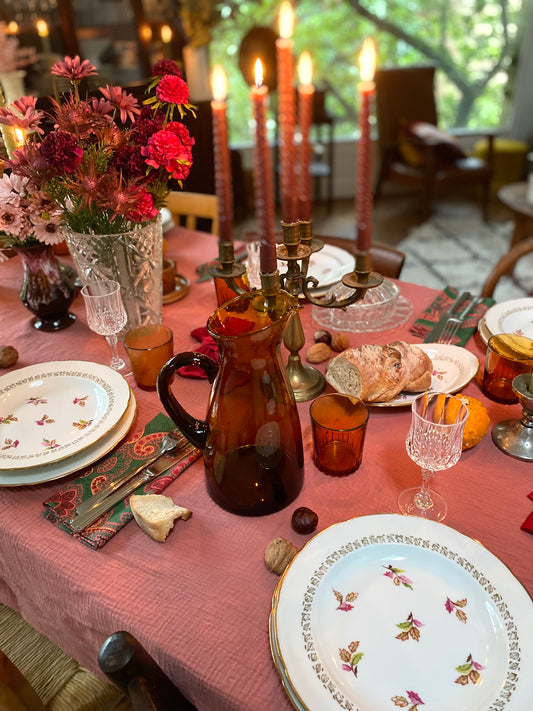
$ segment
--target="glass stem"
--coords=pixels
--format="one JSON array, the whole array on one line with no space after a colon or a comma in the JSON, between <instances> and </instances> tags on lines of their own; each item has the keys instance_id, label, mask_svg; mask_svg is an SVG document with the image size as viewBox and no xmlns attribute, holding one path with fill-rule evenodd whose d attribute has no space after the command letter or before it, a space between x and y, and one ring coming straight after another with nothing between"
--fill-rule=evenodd
<instances>
[{"instance_id":1,"label":"glass stem","mask_svg":"<svg viewBox=\"0 0 533 711\"><path fill-rule=\"evenodd\" d=\"M433 507L433 502L431 498L430 487L430 481L434 476L434 472L426 469L422 469L422 487L416 494L414 498L414 502L417 507L423 511L426 511Z\"/></svg>"},{"instance_id":2,"label":"glass stem","mask_svg":"<svg viewBox=\"0 0 533 711\"><path fill-rule=\"evenodd\" d=\"M105 336L110 348L111 352L111 367L117 370L122 368L125 364L124 360L120 356L118 352L117 342L117 338L116 334L111 336Z\"/></svg>"}]
</instances>

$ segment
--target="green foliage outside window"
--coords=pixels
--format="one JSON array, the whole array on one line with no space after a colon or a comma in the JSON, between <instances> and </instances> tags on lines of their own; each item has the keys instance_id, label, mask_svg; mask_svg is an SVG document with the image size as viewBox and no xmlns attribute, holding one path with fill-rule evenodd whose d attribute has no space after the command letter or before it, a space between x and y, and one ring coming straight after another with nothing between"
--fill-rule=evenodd
<instances>
[{"instance_id":1,"label":"green foliage outside window","mask_svg":"<svg viewBox=\"0 0 533 711\"><path fill-rule=\"evenodd\" d=\"M518 53L529 21L529 4L526 0L365 0L301 0L292 3L295 13L294 49L296 58L306 49L312 53L314 69L313 83L327 89L327 110L337 118L336 135L355 136L357 132L357 83L359 79L358 56L364 39L369 35L376 41L379 65L386 66L432 63L437 66L437 99L441 126L475 129L497 127L506 123ZM269 27L278 32L278 14L281 0L229 0L215 5L222 18L213 29L210 51L211 64L222 63L228 76L228 115L231 141L244 141L250 139L249 122L250 113L249 90L238 67L239 41L255 26Z\"/></svg>"}]
</instances>

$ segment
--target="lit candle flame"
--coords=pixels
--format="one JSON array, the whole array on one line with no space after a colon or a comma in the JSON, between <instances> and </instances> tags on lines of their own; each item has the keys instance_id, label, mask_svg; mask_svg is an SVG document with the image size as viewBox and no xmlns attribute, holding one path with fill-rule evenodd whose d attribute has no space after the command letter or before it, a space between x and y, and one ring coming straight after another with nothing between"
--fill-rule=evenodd
<instances>
[{"instance_id":1,"label":"lit candle flame","mask_svg":"<svg viewBox=\"0 0 533 711\"><path fill-rule=\"evenodd\" d=\"M360 56L360 72L362 81L367 82L372 82L374 77L376 62L376 50L374 42L371 38L366 38L363 44Z\"/></svg>"},{"instance_id":2,"label":"lit candle flame","mask_svg":"<svg viewBox=\"0 0 533 711\"><path fill-rule=\"evenodd\" d=\"M226 99L227 89L227 79L226 74L222 66L217 64L213 69L211 81L212 91L214 100L219 101L223 101Z\"/></svg>"},{"instance_id":3,"label":"lit candle flame","mask_svg":"<svg viewBox=\"0 0 533 711\"><path fill-rule=\"evenodd\" d=\"M161 26L161 39L163 43L167 44L171 42L172 38L172 31L171 27L167 24L165 24Z\"/></svg>"},{"instance_id":4,"label":"lit candle flame","mask_svg":"<svg viewBox=\"0 0 533 711\"><path fill-rule=\"evenodd\" d=\"M21 148L24 145L25 139L23 131L19 128L15 128L15 139L17 146L17 148Z\"/></svg>"},{"instance_id":5,"label":"lit candle flame","mask_svg":"<svg viewBox=\"0 0 533 711\"><path fill-rule=\"evenodd\" d=\"M308 51L304 51L301 55L299 60L298 67L298 72L300 84L305 85L312 85L312 75L313 71L311 55Z\"/></svg>"},{"instance_id":6,"label":"lit candle flame","mask_svg":"<svg viewBox=\"0 0 533 711\"><path fill-rule=\"evenodd\" d=\"M9 22L6 29L7 29L8 34L14 35L18 33L19 29L18 23L14 20Z\"/></svg>"},{"instance_id":7,"label":"lit candle flame","mask_svg":"<svg viewBox=\"0 0 533 711\"><path fill-rule=\"evenodd\" d=\"M49 36L49 31L48 26L45 20L41 19L40 19L36 21L36 26L39 37L44 38Z\"/></svg>"},{"instance_id":8,"label":"lit candle flame","mask_svg":"<svg viewBox=\"0 0 533 711\"><path fill-rule=\"evenodd\" d=\"M294 26L294 15L291 3L287 0L284 0L281 5L279 16L279 33L281 38L288 39L292 37Z\"/></svg>"},{"instance_id":9,"label":"lit candle flame","mask_svg":"<svg viewBox=\"0 0 533 711\"><path fill-rule=\"evenodd\" d=\"M151 26L148 24L144 24L141 28L141 34L143 41L147 43L151 42L153 35Z\"/></svg>"},{"instance_id":10,"label":"lit candle flame","mask_svg":"<svg viewBox=\"0 0 533 711\"><path fill-rule=\"evenodd\" d=\"M257 88L261 87L263 83L263 68L261 60L258 58L255 63L254 71L255 77L255 83Z\"/></svg>"}]
</instances>

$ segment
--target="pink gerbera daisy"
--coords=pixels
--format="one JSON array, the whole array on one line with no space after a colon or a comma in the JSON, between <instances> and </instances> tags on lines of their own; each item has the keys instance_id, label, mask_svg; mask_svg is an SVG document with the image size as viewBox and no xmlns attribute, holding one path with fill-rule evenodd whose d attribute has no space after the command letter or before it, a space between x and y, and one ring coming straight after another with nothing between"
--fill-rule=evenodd
<instances>
[{"instance_id":1,"label":"pink gerbera daisy","mask_svg":"<svg viewBox=\"0 0 533 711\"><path fill-rule=\"evenodd\" d=\"M73 58L66 56L63 61L58 62L51 67L51 73L57 76L65 78L75 83L79 83L82 79L92 75L96 75L97 73L96 67L90 63L90 61L86 59L82 61L79 56Z\"/></svg>"},{"instance_id":2,"label":"pink gerbera daisy","mask_svg":"<svg viewBox=\"0 0 533 711\"><path fill-rule=\"evenodd\" d=\"M124 123L129 119L133 121L136 115L140 114L140 110L137 101L133 95L125 91L120 87L110 87L109 85L104 88L100 88L100 91L103 95L120 113L120 120Z\"/></svg>"}]
</instances>

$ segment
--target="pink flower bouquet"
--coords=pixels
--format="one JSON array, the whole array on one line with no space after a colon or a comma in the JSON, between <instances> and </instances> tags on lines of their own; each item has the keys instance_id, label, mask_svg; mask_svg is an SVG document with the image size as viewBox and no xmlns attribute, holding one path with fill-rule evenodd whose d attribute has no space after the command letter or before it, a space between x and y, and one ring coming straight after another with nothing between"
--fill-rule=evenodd
<instances>
[{"instance_id":1,"label":"pink flower bouquet","mask_svg":"<svg viewBox=\"0 0 533 711\"><path fill-rule=\"evenodd\" d=\"M23 144L13 152L6 164L7 172L0 182L0 230L14 237L13 244L24 244L29 239L52 244L61 240L60 225L65 224L75 232L101 234L118 234L148 223L157 216L170 190L181 185L191 169L193 140L184 124L176 119L195 109L189 102L188 88L176 63L169 60L161 60L153 68L153 79L147 90L147 99L140 105L135 97L120 87L100 87L97 95L80 99L79 85L82 79L96 74L96 68L87 60L67 57L52 67L52 73L71 81L72 89L59 101L51 99L51 114L38 110L35 97L22 97L7 107L0 107L0 123L23 136Z\"/></svg>"}]
</instances>

